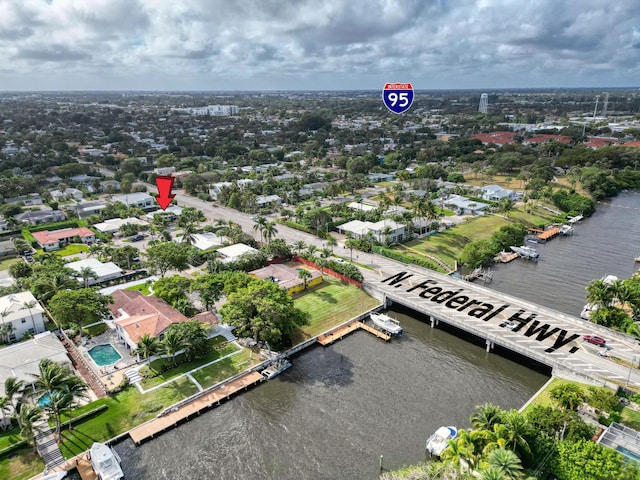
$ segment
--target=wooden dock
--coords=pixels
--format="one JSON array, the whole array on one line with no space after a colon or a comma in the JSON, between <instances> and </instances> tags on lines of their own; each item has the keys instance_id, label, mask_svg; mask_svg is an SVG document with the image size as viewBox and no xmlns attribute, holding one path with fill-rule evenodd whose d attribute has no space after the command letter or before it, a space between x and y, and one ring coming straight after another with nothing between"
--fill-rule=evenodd
<instances>
[{"instance_id":1,"label":"wooden dock","mask_svg":"<svg viewBox=\"0 0 640 480\"><path fill-rule=\"evenodd\" d=\"M318 342L323 346L329 345L349 334L357 330L362 329L369 332L386 341L390 340L391 336L359 321L356 321L348 325L340 328L328 334L318 336Z\"/></svg>"},{"instance_id":2,"label":"wooden dock","mask_svg":"<svg viewBox=\"0 0 640 480\"><path fill-rule=\"evenodd\" d=\"M76 467L80 476L84 480L98 480L98 477L91 465L90 460L85 455L77 459Z\"/></svg>"},{"instance_id":3,"label":"wooden dock","mask_svg":"<svg viewBox=\"0 0 640 480\"><path fill-rule=\"evenodd\" d=\"M129 434L134 443L138 444L168 429L172 428L182 421L227 399L240 390L245 389L264 380L263 375L256 371L252 371L206 394L196 398L192 401L172 411L165 415L149 421L131 430Z\"/></svg>"},{"instance_id":4,"label":"wooden dock","mask_svg":"<svg viewBox=\"0 0 640 480\"><path fill-rule=\"evenodd\" d=\"M501 263L508 263L518 258L518 254L514 252L508 252L502 251L498 256L498 261Z\"/></svg>"},{"instance_id":5,"label":"wooden dock","mask_svg":"<svg viewBox=\"0 0 640 480\"><path fill-rule=\"evenodd\" d=\"M556 227L553 227L537 235L537 238L541 241L545 242L550 239L554 238L560 234L560 229Z\"/></svg>"}]
</instances>

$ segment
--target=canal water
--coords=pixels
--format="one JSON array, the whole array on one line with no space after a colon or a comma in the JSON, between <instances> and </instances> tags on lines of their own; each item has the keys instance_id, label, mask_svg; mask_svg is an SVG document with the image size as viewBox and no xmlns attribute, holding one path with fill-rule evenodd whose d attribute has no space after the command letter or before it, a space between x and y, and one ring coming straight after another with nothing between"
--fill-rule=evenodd
<instances>
[{"instance_id":1,"label":"canal water","mask_svg":"<svg viewBox=\"0 0 640 480\"><path fill-rule=\"evenodd\" d=\"M117 445L127 479L371 479L378 476L380 455L384 455L384 468L393 469L424 459L425 438L440 426L450 424L466 427L475 405L492 402L507 408L518 408L547 380L544 375L499 355L486 353L483 348L408 316L406 311L398 310L390 313L401 320L406 333L402 338L385 344L362 330L328 348L315 347L296 356L293 367L283 374L184 424L138 447L128 440ZM545 245L536 245L541 254L538 263L517 261L494 268L493 288L577 316L585 301L585 288L590 280L610 273L626 279L635 271L633 260L640 252L640 194L626 193L599 205L597 214L576 226L574 237L554 239Z\"/></svg>"},{"instance_id":2,"label":"canal water","mask_svg":"<svg viewBox=\"0 0 640 480\"><path fill-rule=\"evenodd\" d=\"M537 303L542 304L568 314L578 316L586 302L586 293L585 289L591 280L601 278L608 274L624 279L628 278L640 267L640 263L634 263L634 258L640 255L640 192L624 192L613 199L598 203L596 213L591 217L577 224L572 236L556 238L544 244L527 243L539 251L540 257L537 262L518 259L508 264L503 264L493 267L493 281L488 287Z\"/></svg>"}]
</instances>

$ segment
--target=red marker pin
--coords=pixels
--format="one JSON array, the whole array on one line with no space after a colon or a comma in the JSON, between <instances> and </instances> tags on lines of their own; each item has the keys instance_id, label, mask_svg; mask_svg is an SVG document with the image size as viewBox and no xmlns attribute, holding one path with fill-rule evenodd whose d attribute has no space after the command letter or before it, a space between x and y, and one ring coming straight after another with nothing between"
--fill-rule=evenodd
<instances>
[{"instance_id":1,"label":"red marker pin","mask_svg":"<svg viewBox=\"0 0 640 480\"><path fill-rule=\"evenodd\" d=\"M158 191L158 195L155 197L160 207L164 210L168 207L175 196L175 194L171 194L172 189L174 181L174 177L168 176L158 176L155 180Z\"/></svg>"}]
</instances>

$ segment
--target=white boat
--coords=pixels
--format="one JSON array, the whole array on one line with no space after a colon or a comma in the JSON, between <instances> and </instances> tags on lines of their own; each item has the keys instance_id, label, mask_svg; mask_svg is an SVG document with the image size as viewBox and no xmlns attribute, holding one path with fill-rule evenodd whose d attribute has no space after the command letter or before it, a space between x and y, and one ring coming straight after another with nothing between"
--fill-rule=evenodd
<instances>
[{"instance_id":1,"label":"white boat","mask_svg":"<svg viewBox=\"0 0 640 480\"><path fill-rule=\"evenodd\" d=\"M371 313L370 317L376 327L392 335L399 335L403 333L403 330L398 320L392 318L385 314L381 313Z\"/></svg>"},{"instance_id":2,"label":"white boat","mask_svg":"<svg viewBox=\"0 0 640 480\"><path fill-rule=\"evenodd\" d=\"M536 259L539 257L539 253L532 247L523 245L519 247L517 246L511 246L510 248L513 252L517 253L520 257L528 259Z\"/></svg>"},{"instance_id":3,"label":"white boat","mask_svg":"<svg viewBox=\"0 0 640 480\"><path fill-rule=\"evenodd\" d=\"M585 304L580 314L580 318L587 320L590 320L590 316L592 311L596 310L598 308L597 305L592 304L588 303L589 304Z\"/></svg>"},{"instance_id":4,"label":"white boat","mask_svg":"<svg viewBox=\"0 0 640 480\"><path fill-rule=\"evenodd\" d=\"M106 444L94 442L90 450L90 458L91 464L99 480L118 480L123 479L124 475L120 466L120 459L116 452Z\"/></svg>"},{"instance_id":5,"label":"white boat","mask_svg":"<svg viewBox=\"0 0 640 480\"><path fill-rule=\"evenodd\" d=\"M448 441L456 438L458 433L457 427L451 426L442 426L436 430L436 432L427 439L426 446L426 450L432 455L440 456L443 451L449 446Z\"/></svg>"},{"instance_id":6,"label":"white boat","mask_svg":"<svg viewBox=\"0 0 640 480\"><path fill-rule=\"evenodd\" d=\"M573 226L564 224L566 225L561 225L559 229L560 233L560 235L565 235L563 236L572 235L573 233Z\"/></svg>"},{"instance_id":7,"label":"white boat","mask_svg":"<svg viewBox=\"0 0 640 480\"><path fill-rule=\"evenodd\" d=\"M271 379L283 372L292 366L291 362L284 358L276 360L270 365L262 371L262 375L266 377L267 379Z\"/></svg>"}]
</instances>

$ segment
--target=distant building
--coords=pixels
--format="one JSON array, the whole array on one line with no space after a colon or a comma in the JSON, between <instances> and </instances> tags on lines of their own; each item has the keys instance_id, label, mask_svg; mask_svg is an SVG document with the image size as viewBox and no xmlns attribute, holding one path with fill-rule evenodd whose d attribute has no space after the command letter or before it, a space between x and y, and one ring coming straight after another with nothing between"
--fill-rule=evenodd
<instances>
[{"instance_id":1,"label":"distant building","mask_svg":"<svg viewBox=\"0 0 640 480\"><path fill-rule=\"evenodd\" d=\"M7 198L3 201L8 204L13 204L22 203L26 206L33 206L42 205L43 201L39 193L32 193L30 194L11 198Z\"/></svg>"},{"instance_id":2,"label":"distant building","mask_svg":"<svg viewBox=\"0 0 640 480\"><path fill-rule=\"evenodd\" d=\"M120 218L110 219L93 225L94 228L103 233L113 233L118 232L123 225L128 224L132 224L137 225L143 227L148 227L149 223L143 220L134 217L122 219Z\"/></svg>"},{"instance_id":3,"label":"distant building","mask_svg":"<svg viewBox=\"0 0 640 480\"><path fill-rule=\"evenodd\" d=\"M489 205L479 202L457 195L451 195L447 198L442 200L441 203L447 208L457 211L458 214L463 215L484 215L485 211L489 208Z\"/></svg>"},{"instance_id":4,"label":"distant building","mask_svg":"<svg viewBox=\"0 0 640 480\"><path fill-rule=\"evenodd\" d=\"M69 268L80 274L84 268L89 268L95 273L95 278L88 278L88 284L90 286L99 283L119 278L123 276L123 272L122 269L112 262L106 262L104 263L94 258L89 258L65 264L65 267ZM85 282L83 278L79 277L78 280L81 283Z\"/></svg>"},{"instance_id":5,"label":"distant building","mask_svg":"<svg viewBox=\"0 0 640 480\"><path fill-rule=\"evenodd\" d=\"M111 202L120 202L130 207L135 207L144 209L157 208L157 204L154 198L148 194L143 192L136 192L127 194L115 195L111 197Z\"/></svg>"},{"instance_id":6,"label":"distant building","mask_svg":"<svg viewBox=\"0 0 640 480\"><path fill-rule=\"evenodd\" d=\"M277 195L269 195L265 196L260 196L256 197L256 205L261 208L272 206L278 206L282 204L282 198Z\"/></svg>"},{"instance_id":7,"label":"distant building","mask_svg":"<svg viewBox=\"0 0 640 480\"><path fill-rule=\"evenodd\" d=\"M504 198L508 198L514 201L518 199L517 193L511 190L503 188L497 185L489 185L481 188L482 194L482 199L490 201L499 201Z\"/></svg>"},{"instance_id":8,"label":"distant building","mask_svg":"<svg viewBox=\"0 0 640 480\"><path fill-rule=\"evenodd\" d=\"M486 93L482 93L480 98L479 111L481 113L486 114L488 111L488 94Z\"/></svg>"},{"instance_id":9,"label":"distant building","mask_svg":"<svg viewBox=\"0 0 640 480\"><path fill-rule=\"evenodd\" d=\"M250 254L254 254L259 251L254 248L250 246L240 243L220 248L216 251L221 255L221 259L224 263L236 261L244 255Z\"/></svg>"},{"instance_id":10,"label":"distant building","mask_svg":"<svg viewBox=\"0 0 640 480\"><path fill-rule=\"evenodd\" d=\"M402 241L405 235L405 226L390 219L385 219L374 223L372 222L356 220L345 223L336 227L339 233L345 234L349 233L355 238L362 239L370 235L377 241L381 243L386 243L387 241L391 243Z\"/></svg>"},{"instance_id":11,"label":"distant building","mask_svg":"<svg viewBox=\"0 0 640 480\"><path fill-rule=\"evenodd\" d=\"M17 221L28 224L35 225L52 222L57 222L66 220L66 215L59 210L42 210L40 211L32 211L26 212L19 214L14 217Z\"/></svg>"}]
</instances>

